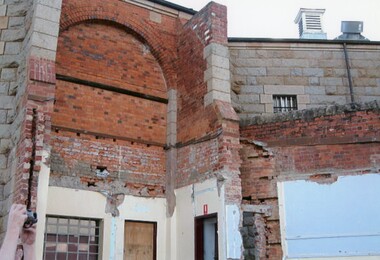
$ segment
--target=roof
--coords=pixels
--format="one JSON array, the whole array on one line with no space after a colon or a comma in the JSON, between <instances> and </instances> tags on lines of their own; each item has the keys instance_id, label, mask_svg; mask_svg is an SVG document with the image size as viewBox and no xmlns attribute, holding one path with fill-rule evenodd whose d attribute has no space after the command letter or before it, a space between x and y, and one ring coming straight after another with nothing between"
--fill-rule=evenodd
<instances>
[{"instance_id":1,"label":"roof","mask_svg":"<svg viewBox=\"0 0 380 260\"><path fill-rule=\"evenodd\" d=\"M354 44L378 45L380 45L380 41L350 40L346 40L336 39L332 40L318 39L311 39L289 38L285 39L275 38L259 38L239 37L228 37L228 41L229 43L258 42L267 42L288 43L315 43L336 44L341 44L345 43Z\"/></svg>"},{"instance_id":2,"label":"roof","mask_svg":"<svg viewBox=\"0 0 380 260\"><path fill-rule=\"evenodd\" d=\"M147 1L162 5L163 6L171 8L185 13L193 15L197 13L198 12L192 9L188 8L187 8L183 6L179 5L163 0L149 0Z\"/></svg>"}]
</instances>

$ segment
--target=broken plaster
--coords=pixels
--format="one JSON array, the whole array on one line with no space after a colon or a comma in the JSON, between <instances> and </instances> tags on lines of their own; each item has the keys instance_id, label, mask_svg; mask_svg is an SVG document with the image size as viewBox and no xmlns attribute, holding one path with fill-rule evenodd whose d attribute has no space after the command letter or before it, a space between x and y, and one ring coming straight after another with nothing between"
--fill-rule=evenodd
<instances>
[{"instance_id":1,"label":"broken plaster","mask_svg":"<svg viewBox=\"0 0 380 260\"><path fill-rule=\"evenodd\" d=\"M112 216L115 217L119 216L120 214L118 207L119 206L123 203L125 198L125 194L121 193L113 194L111 194L107 191L99 191L99 193L100 193L106 197L107 199L105 210L105 213L111 213Z\"/></svg>"}]
</instances>

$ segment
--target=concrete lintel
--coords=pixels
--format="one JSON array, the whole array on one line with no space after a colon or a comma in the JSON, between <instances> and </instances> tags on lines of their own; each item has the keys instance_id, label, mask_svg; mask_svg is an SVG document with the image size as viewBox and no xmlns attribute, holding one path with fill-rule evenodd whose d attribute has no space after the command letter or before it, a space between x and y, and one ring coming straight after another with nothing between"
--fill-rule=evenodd
<instances>
[{"instance_id":1,"label":"concrete lintel","mask_svg":"<svg viewBox=\"0 0 380 260\"><path fill-rule=\"evenodd\" d=\"M243 212L249 212L263 214L266 216L271 216L272 214L272 207L269 205L252 205L242 204L241 207Z\"/></svg>"},{"instance_id":2,"label":"concrete lintel","mask_svg":"<svg viewBox=\"0 0 380 260\"><path fill-rule=\"evenodd\" d=\"M264 85L264 93L267 94L287 95L301 95L305 93L304 88L305 90L305 87L300 85Z\"/></svg>"}]
</instances>

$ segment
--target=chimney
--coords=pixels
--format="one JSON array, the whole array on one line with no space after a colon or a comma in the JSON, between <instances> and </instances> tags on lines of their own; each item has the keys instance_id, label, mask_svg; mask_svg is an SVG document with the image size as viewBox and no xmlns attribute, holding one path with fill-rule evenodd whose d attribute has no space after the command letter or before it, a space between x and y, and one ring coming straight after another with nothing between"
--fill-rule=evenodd
<instances>
[{"instance_id":1,"label":"chimney","mask_svg":"<svg viewBox=\"0 0 380 260\"><path fill-rule=\"evenodd\" d=\"M342 40L361 40L368 41L370 40L360 34L363 32L363 22L361 21L342 21L341 24L341 29L342 35L339 36L335 39Z\"/></svg>"},{"instance_id":2,"label":"chimney","mask_svg":"<svg viewBox=\"0 0 380 260\"><path fill-rule=\"evenodd\" d=\"M315 9L301 8L298 13L296 17L294 22L299 25L299 35L301 39L327 39L327 35L326 34L323 30L323 26L322 17L325 11L325 9Z\"/></svg>"}]
</instances>

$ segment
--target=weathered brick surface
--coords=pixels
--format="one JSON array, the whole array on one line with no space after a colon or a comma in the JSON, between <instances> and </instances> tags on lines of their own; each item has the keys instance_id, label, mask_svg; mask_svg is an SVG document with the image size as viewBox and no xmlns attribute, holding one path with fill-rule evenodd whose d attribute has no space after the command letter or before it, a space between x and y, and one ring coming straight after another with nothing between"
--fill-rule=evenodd
<instances>
[{"instance_id":1,"label":"weathered brick surface","mask_svg":"<svg viewBox=\"0 0 380 260\"><path fill-rule=\"evenodd\" d=\"M179 149L178 150L177 163L176 186L181 187L192 183L196 183L209 178L211 174L213 176L217 166L219 157L218 156L218 142L216 138L217 132L214 136L210 136L207 141L191 144Z\"/></svg>"},{"instance_id":2,"label":"weathered brick surface","mask_svg":"<svg viewBox=\"0 0 380 260\"><path fill-rule=\"evenodd\" d=\"M112 192L119 193L125 193L143 196L162 196L165 190L165 152L163 147L153 146L121 140L115 140L111 138L97 138L92 135L81 134L79 136L75 133L64 131L60 131L52 134L51 182L50 185L95 190L106 190L112 187ZM96 176L96 171L97 167L106 167L109 174L106 178Z\"/></svg>"},{"instance_id":3,"label":"weathered brick surface","mask_svg":"<svg viewBox=\"0 0 380 260\"><path fill-rule=\"evenodd\" d=\"M59 39L57 61L57 73L108 85L156 97L167 98L165 81L160 67L150 51L148 46L140 41L133 35L116 27L105 24L84 23L71 27L60 35ZM58 81L57 86L56 104L54 109L53 124L55 125L124 137L146 140L164 144L166 140L166 104L156 102L140 98L63 81Z\"/></svg>"},{"instance_id":4,"label":"weathered brick surface","mask_svg":"<svg viewBox=\"0 0 380 260\"><path fill-rule=\"evenodd\" d=\"M57 59L57 73L99 83L107 84L116 87L150 95L165 98L167 91L162 71L157 61L151 52L150 47L130 31L112 24L106 23L85 22L73 26L62 32L59 37Z\"/></svg>"},{"instance_id":5,"label":"weathered brick surface","mask_svg":"<svg viewBox=\"0 0 380 260\"><path fill-rule=\"evenodd\" d=\"M363 174L371 172L378 172L380 164L380 147L378 143L380 139L380 116L378 106L375 102L365 105L336 106L331 108L308 110L269 117L256 117L241 123L241 134L243 146L240 154L243 161L241 168L242 190L243 198L249 200L253 204L270 205L274 208L272 216L266 218L267 241L266 248L268 259L281 259L281 249L277 194L277 181L300 179L305 179L322 183L333 183L339 175L356 174Z\"/></svg>"},{"instance_id":6,"label":"weathered brick surface","mask_svg":"<svg viewBox=\"0 0 380 260\"><path fill-rule=\"evenodd\" d=\"M60 24L61 32L71 27L74 25L86 21L106 21L113 24L117 27L121 27L125 30L132 31L138 34L140 38L143 38L151 49L151 51L161 66L168 86L173 88L176 84L176 51L177 43L176 39L177 25L178 20L174 17L163 15L160 25L150 19L150 12L148 9L117 0L109 1L105 2L100 0L92 1L78 1L64 0L62 6L62 14Z\"/></svg>"},{"instance_id":7,"label":"weathered brick surface","mask_svg":"<svg viewBox=\"0 0 380 260\"><path fill-rule=\"evenodd\" d=\"M372 137L379 137L380 131L379 108L377 102L363 104L349 104L345 106L332 106L302 111L295 111L290 113L265 117L258 117L247 120L241 122L241 125L249 125L244 127L242 134L242 138L253 138L270 144L283 146L286 145L311 145L337 143L353 143L373 141Z\"/></svg>"},{"instance_id":8,"label":"weathered brick surface","mask_svg":"<svg viewBox=\"0 0 380 260\"><path fill-rule=\"evenodd\" d=\"M180 72L178 75L178 93L179 97L178 104L178 123L177 127L178 131L177 138L178 142L187 142L188 140L200 138L204 135L216 130L217 119L212 106L204 107L204 98L207 93L207 86L204 80L204 73L207 68L207 62L204 58L204 48L210 43L215 43L226 44L227 40L227 36L226 27L222 27L226 25L226 11L225 7L215 3L210 3L190 19L180 30L178 46L178 67ZM188 69L190 64L192 64L192 69Z\"/></svg>"},{"instance_id":9,"label":"weathered brick surface","mask_svg":"<svg viewBox=\"0 0 380 260\"><path fill-rule=\"evenodd\" d=\"M163 148L166 142L166 130L167 104L74 83L58 80L55 106L52 122L57 131L53 137L51 185L75 187L82 189L99 190L109 190L141 196L163 196L165 189L165 152ZM117 1L103 2L89 1L81 3L74 1L64 1L60 26L62 31L59 37L57 59L57 73L63 75L98 83L155 97L167 99L167 83L175 87L174 60L176 18L162 16L161 23L155 23L150 20L150 12L146 9ZM95 172L97 166L107 167L110 174L106 179L96 177Z\"/></svg>"},{"instance_id":10,"label":"weathered brick surface","mask_svg":"<svg viewBox=\"0 0 380 260\"><path fill-rule=\"evenodd\" d=\"M199 38L194 33L192 26L192 21L189 21L184 27L179 36L178 67L181 72L178 76L178 110L177 133L177 142L185 142L192 139L201 137L211 131L210 127L214 124L216 120L215 115L210 107L204 108L203 105L203 100L204 96L207 92L207 88L206 84L203 80L203 74L206 69L206 62L203 58L203 52L204 46ZM187 69L189 64L194 64L194 66L191 70Z\"/></svg>"},{"instance_id":11,"label":"weathered brick surface","mask_svg":"<svg viewBox=\"0 0 380 260\"><path fill-rule=\"evenodd\" d=\"M53 121L53 125L61 127L65 127L73 129L84 130L101 134L112 135L116 137L122 137L149 142L159 143L164 145L166 141L166 104L151 101L139 98L107 91L67 82L59 81L57 85L56 103L54 108Z\"/></svg>"}]
</instances>

